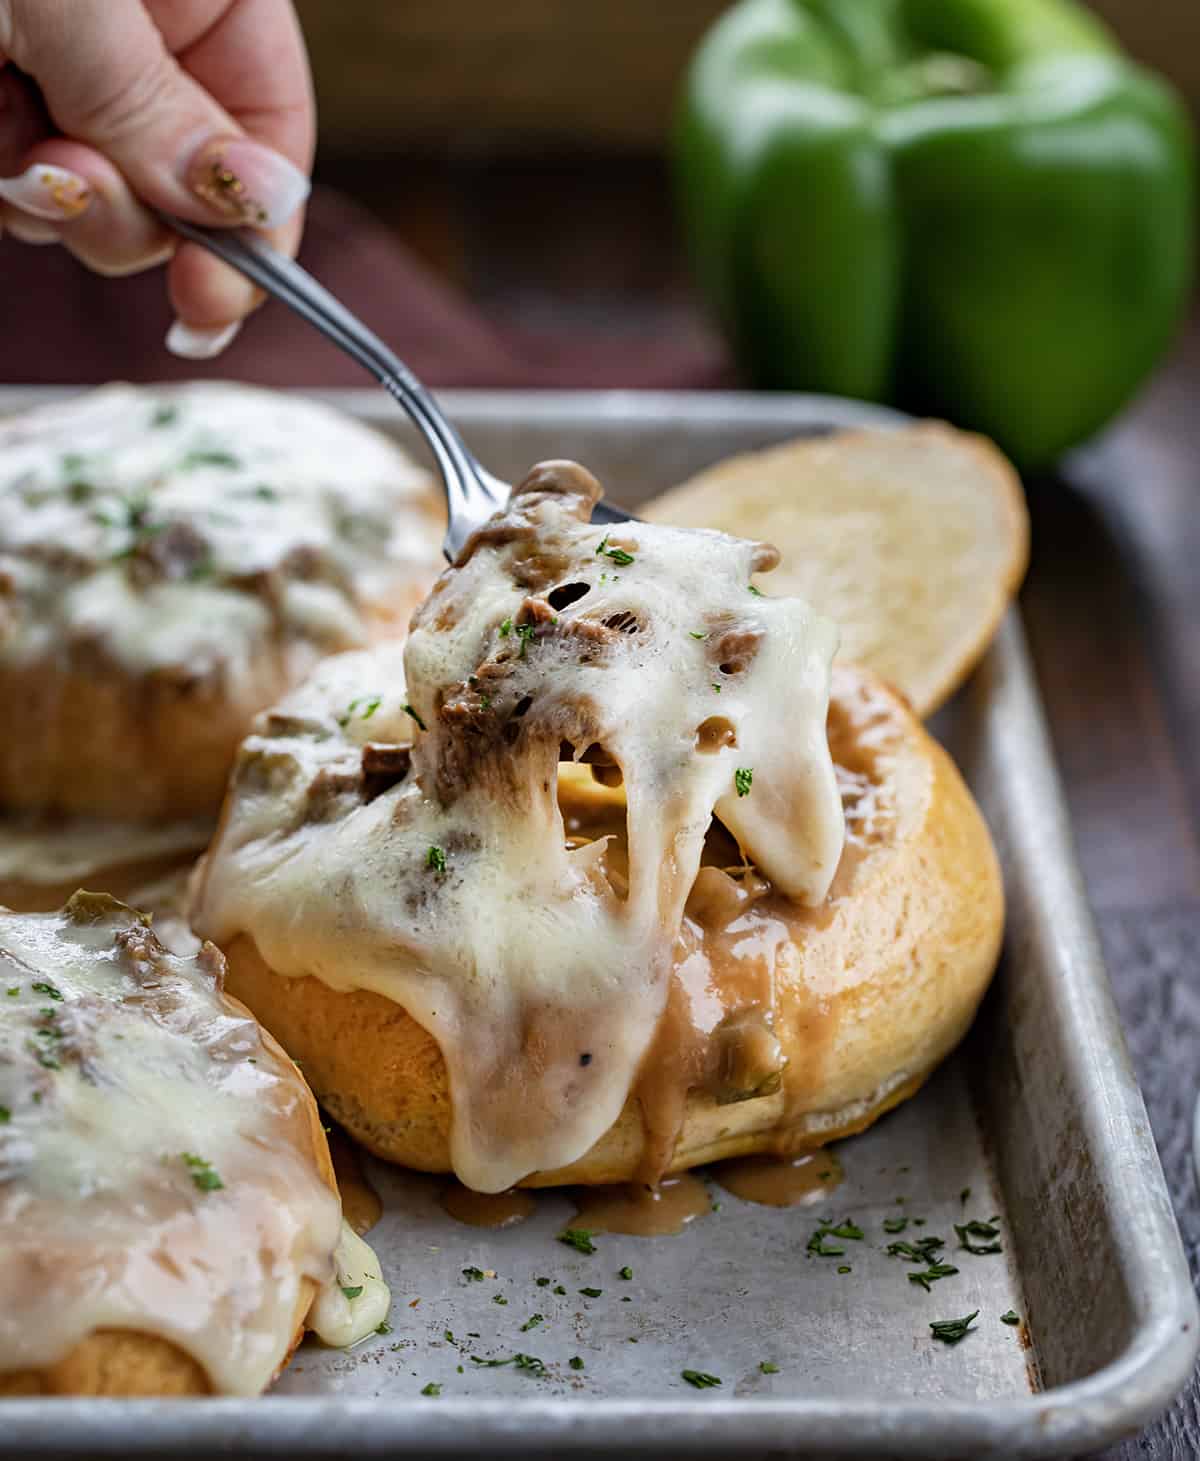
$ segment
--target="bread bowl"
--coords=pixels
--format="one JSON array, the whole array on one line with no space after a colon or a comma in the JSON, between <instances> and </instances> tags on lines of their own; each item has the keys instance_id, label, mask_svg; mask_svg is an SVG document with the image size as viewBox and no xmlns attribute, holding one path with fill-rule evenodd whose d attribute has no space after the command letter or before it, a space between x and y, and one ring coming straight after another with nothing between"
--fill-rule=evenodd
<instances>
[{"instance_id":1,"label":"bread bowl","mask_svg":"<svg viewBox=\"0 0 1200 1461\"><path fill-rule=\"evenodd\" d=\"M0 744L0 814L13 839L8 848L0 827L0 888L10 905L52 907L82 881L123 892L203 847L219 805L234 752L253 715L299 681L323 655L359 646L403 626L438 564L438 510L426 476L387 439L317 401L225 383L196 383L172 387L110 386L0 421L0 703L14 710Z\"/></svg>"},{"instance_id":2,"label":"bread bowl","mask_svg":"<svg viewBox=\"0 0 1200 1461\"><path fill-rule=\"evenodd\" d=\"M376 1327L389 1300L373 1255L344 1225L326 1140L314 1102L295 1066L239 1003L222 993L223 960L211 945L189 960L167 954L142 916L107 896L79 892L57 913L0 912L0 1394L144 1395L257 1394L285 1364L307 1325L335 1343L347 1343Z\"/></svg>"},{"instance_id":3,"label":"bread bowl","mask_svg":"<svg viewBox=\"0 0 1200 1461\"><path fill-rule=\"evenodd\" d=\"M1002 883L986 827L957 771L900 698L862 671L838 670L829 696L835 629L800 601L767 598L750 579L774 564L771 549L716 533L628 523L606 534L587 522L599 487L580 469L554 462L533 471L504 515L477 534L416 615L408 643L332 659L258 723L240 753L218 834L194 885L193 926L226 948L232 986L303 1064L320 1100L378 1155L428 1171L451 1171L480 1191L563 1182L656 1181L669 1171L744 1152L793 1152L859 1129L915 1089L964 1032L995 965L1003 919Z\"/></svg>"}]
</instances>

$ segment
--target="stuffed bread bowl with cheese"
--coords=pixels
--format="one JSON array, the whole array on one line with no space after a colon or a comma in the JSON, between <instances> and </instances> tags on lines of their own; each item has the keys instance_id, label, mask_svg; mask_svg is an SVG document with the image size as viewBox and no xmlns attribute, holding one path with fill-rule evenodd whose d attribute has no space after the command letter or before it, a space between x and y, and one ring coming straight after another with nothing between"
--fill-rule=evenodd
<instances>
[{"instance_id":1,"label":"stuffed bread bowl with cheese","mask_svg":"<svg viewBox=\"0 0 1200 1461\"><path fill-rule=\"evenodd\" d=\"M396 446L366 427L315 401L229 384L201 383L175 387L110 386L0 421L0 701L7 714L0 744L0 902L24 908L54 908L82 882L123 894L203 848L220 804L233 756L254 715L300 681L327 654L357 648L402 627L437 571L439 512L427 478Z\"/></svg>"},{"instance_id":2,"label":"stuffed bread bowl with cheese","mask_svg":"<svg viewBox=\"0 0 1200 1461\"><path fill-rule=\"evenodd\" d=\"M999 870L983 819L955 768L897 695L853 668L830 673L837 631L799 599L774 599L751 582L776 562L773 549L719 533L631 523L606 532L588 522L599 485L571 463L536 467L502 515L478 532L415 616L408 642L332 659L258 723L240 751L219 831L194 884L193 927L226 949L230 984L301 1063L321 1103L380 1156L494 1193L517 1183L648 1181L701 1162L751 1152L791 1153L858 1130L914 1090L964 1033L996 963L1004 912Z\"/></svg>"},{"instance_id":3,"label":"stuffed bread bowl with cheese","mask_svg":"<svg viewBox=\"0 0 1200 1461\"><path fill-rule=\"evenodd\" d=\"M78 892L58 913L0 913L0 1397L35 1394L115 1395L258 1394L285 1365L307 1326L338 1346L369 1334L387 1313L388 1295L373 1253L344 1223L326 1140L314 1101L292 1062L242 1005L222 992L223 959L211 945L191 960L168 955L143 917L106 895Z\"/></svg>"}]
</instances>

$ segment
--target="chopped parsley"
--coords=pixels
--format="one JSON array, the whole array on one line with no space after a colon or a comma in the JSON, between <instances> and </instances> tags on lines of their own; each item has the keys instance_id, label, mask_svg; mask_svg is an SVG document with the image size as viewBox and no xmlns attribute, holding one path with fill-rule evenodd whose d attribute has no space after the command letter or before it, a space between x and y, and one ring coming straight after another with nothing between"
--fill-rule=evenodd
<instances>
[{"instance_id":1,"label":"chopped parsley","mask_svg":"<svg viewBox=\"0 0 1200 1461\"><path fill-rule=\"evenodd\" d=\"M377 1325L375 1332L380 1335L387 1335L393 1332L392 1327L385 1319Z\"/></svg>"},{"instance_id":2,"label":"chopped parsley","mask_svg":"<svg viewBox=\"0 0 1200 1461\"><path fill-rule=\"evenodd\" d=\"M541 1325L544 1321L544 1316L539 1313L534 1313L520 1328L521 1333L527 1332Z\"/></svg>"},{"instance_id":3,"label":"chopped parsley","mask_svg":"<svg viewBox=\"0 0 1200 1461\"><path fill-rule=\"evenodd\" d=\"M419 1391L422 1396L435 1398L440 1396L442 1391L441 1384L434 1382L429 1382Z\"/></svg>"},{"instance_id":4,"label":"chopped parsley","mask_svg":"<svg viewBox=\"0 0 1200 1461\"><path fill-rule=\"evenodd\" d=\"M962 1318L931 1322L930 1326L933 1338L947 1344L956 1344L971 1330L972 1322L978 1315L978 1310Z\"/></svg>"},{"instance_id":5,"label":"chopped parsley","mask_svg":"<svg viewBox=\"0 0 1200 1461\"><path fill-rule=\"evenodd\" d=\"M763 596L762 591L752 584L748 584L748 589L751 594L761 597Z\"/></svg>"},{"instance_id":6,"label":"chopped parsley","mask_svg":"<svg viewBox=\"0 0 1200 1461\"><path fill-rule=\"evenodd\" d=\"M519 658L525 659L528 645L534 640L536 633L536 627L531 624L516 625L516 633L521 643Z\"/></svg>"},{"instance_id":7,"label":"chopped parsley","mask_svg":"<svg viewBox=\"0 0 1200 1461\"><path fill-rule=\"evenodd\" d=\"M219 1175L207 1160L195 1154L185 1152L180 1154L180 1158L189 1170L194 1186L202 1192L207 1192L222 1189L224 1184Z\"/></svg>"},{"instance_id":8,"label":"chopped parsley","mask_svg":"<svg viewBox=\"0 0 1200 1461\"><path fill-rule=\"evenodd\" d=\"M906 1217L884 1219L883 1226L884 1231L890 1234L903 1232L907 1228L909 1219Z\"/></svg>"},{"instance_id":9,"label":"chopped parsley","mask_svg":"<svg viewBox=\"0 0 1200 1461\"><path fill-rule=\"evenodd\" d=\"M550 1285L551 1280L547 1277L537 1277L534 1282L540 1287L546 1287Z\"/></svg>"},{"instance_id":10,"label":"chopped parsley","mask_svg":"<svg viewBox=\"0 0 1200 1461\"><path fill-rule=\"evenodd\" d=\"M443 1332L443 1336L446 1341L452 1345L456 1345L457 1342L451 1330L447 1328Z\"/></svg>"},{"instance_id":11,"label":"chopped parsley","mask_svg":"<svg viewBox=\"0 0 1200 1461\"><path fill-rule=\"evenodd\" d=\"M579 1290L580 1295L590 1298L598 1298L604 1293L602 1289L591 1287L584 1287Z\"/></svg>"},{"instance_id":12,"label":"chopped parsley","mask_svg":"<svg viewBox=\"0 0 1200 1461\"><path fill-rule=\"evenodd\" d=\"M736 792L739 798L747 796L750 792L753 780L753 768L736 768L734 776L734 783Z\"/></svg>"},{"instance_id":13,"label":"chopped parsley","mask_svg":"<svg viewBox=\"0 0 1200 1461\"><path fill-rule=\"evenodd\" d=\"M407 715L411 717L420 729L424 731L428 729L420 715L417 712L409 703L405 703L403 709Z\"/></svg>"},{"instance_id":14,"label":"chopped parsley","mask_svg":"<svg viewBox=\"0 0 1200 1461\"><path fill-rule=\"evenodd\" d=\"M150 421L150 427L155 428L162 428L172 425L179 419L179 409L175 405L161 404L155 410Z\"/></svg>"},{"instance_id":15,"label":"chopped parsley","mask_svg":"<svg viewBox=\"0 0 1200 1461\"><path fill-rule=\"evenodd\" d=\"M862 1240L864 1236L864 1231L848 1219L837 1226L827 1226L826 1231L828 1235L839 1238L854 1240Z\"/></svg>"},{"instance_id":16,"label":"chopped parsley","mask_svg":"<svg viewBox=\"0 0 1200 1461\"><path fill-rule=\"evenodd\" d=\"M807 1245L807 1251L811 1254L821 1257L844 1256L846 1252L844 1248L834 1246L826 1244L827 1230L822 1228L812 1234Z\"/></svg>"},{"instance_id":17,"label":"chopped parsley","mask_svg":"<svg viewBox=\"0 0 1200 1461\"><path fill-rule=\"evenodd\" d=\"M689 1384L698 1389L712 1388L722 1385L722 1380L717 1376L704 1372L684 1368L681 1372L681 1378Z\"/></svg>"},{"instance_id":18,"label":"chopped parsley","mask_svg":"<svg viewBox=\"0 0 1200 1461\"><path fill-rule=\"evenodd\" d=\"M6 1106L0 1104L0 1124L8 1124L11 1120L11 1110Z\"/></svg>"},{"instance_id":19,"label":"chopped parsley","mask_svg":"<svg viewBox=\"0 0 1200 1461\"><path fill-rule=\"evenodd\" d=\"M618 1277L624 1280L632 1280L633 1276L633 1269L629 1266L623 1266L618 1272Z\"/></svg>"},{"instance_id":20,"label":"chopped parsley","mask_svg":"<svg viewBox=\"0 0 1200 1461\"><path fill-rule=\"evenodd\" d=\"M477 1267L473 1266L462 1269L462 1274L467 1280L475 1282L482 1282L484 1278L483 1271Z\"/></svg>"},{"instance_id":21,"label":"chopped parsley","mask_svg":"<svg viewBox=\"0 0 1200 1461\"><path fill-rule=\"evenodd\" d=\"M583 1370L585 1366L583 1359L579 1356L573 1356L568 1360L569 1366L572 1370L579 1371Z\"/></svg>"},{"instance_id":22,"label":"chopped parsley","mask_svg":"<svg viewBox=\"0 0 1200 1461\"><path fill-rule=\"evenodd\" d=\"M364 1286L362 1284L349 1286L343 1285L339 1286L343 1295L349 1302L361 1296L364 1290Z\"/></svg>"},{"instance_id":23,"label":"chopped parsley","mask_svg":"<svg viewBox=\"0 0 1200 1461\"><path fill-rule=\"evenodd\" d=\"M382 695L376 694L372 696L359 696L350 702L343 713L337 717L338 725L345 727L357 712L359 718L365 720L370 719L377 710L382 702Z\"/></svg>"},{"instance_id":24,"label":"chopped parsley","mask_svg":"<svg viewBox=\"0 0 1200 1461\"><path fill-rule=\"evenodd\" d=\"M559 1284L553 1288L553 1293L558 1296L565 1296L567 1292L563 1285Z\"/></svg>"},{"instance_id":25,"label":"chopped parsley","mask_svg":"<svg viewBox=\"0 0 1200 1461\"><path fill-rule=\"evenodd\" d=\"M14 997L20 995L20 985L16 986L7 987L7 995L10 997Z\"/></svg>"},{"instance_id":26,"label":"chopped parsley","mask_svg":"<svg viewBox=\"0 0 1200 1461\"><path fill-rule=\"evenodd\" d=\"M720 694L722 688L719 683L713 682L710 687L717 693Z\"/></svg>"},{"instance_id":27,"label":"chopped parsley","mask_svg":"<svg viewBox=\"0 0 1200 1461\"><path fill-rule=\"evenodd\" d=\"M506 1297L500 1294L496 1294L492 1296L492 1303L502 1306L507 1306L508 1300Z\"/></svg>"},{"instance_id":28,"label":"chopped parsley","mask_svg":"<svg viewBox=\"0 0 1200 1461\"><path fill-rule=\"evenodd\" d=\"M426 868L440 874L445 874L447 867L446 854L442 848L432 844L427 850L426 859Z\"/></svg>"},{"instance_id":29,"label":"chopped parsley","mask_svg":"<svg viewBox=\"0 0 1200 1461\"><path fill-rule=\"evenodd\" d=\"M596 549L596 554L605 556L620 566L627 566L634 562L634 556L622 548L608 546L610 534L606 534Z\"/></svg>"},{"instance_id":30,"label":"chopped parsley","mask_svg":"<svg viewBox=\"0 0 1200 1461\"><path fill-rule=\"evenodd\" d=\"M839 1275L843 1275L852 1272L852 1267L849 1265L840 1265L836 1268Z\"/></svg>"},{"instance_id":31,"label":"chopped parsley","mask_svg":"<svg viewBox=\"0 0 1200 1461\"><path fill-rule=\"evenodd\" d=\"M690 631L690 637L697 640L705 640L707 636L706 632L696 631Z\"/></svg>"},{"instance_id":32,"label":"chopped parsley","mask_svg":"<svg viewBox=\"0 0 1200 1461\"><path fill-rule=\"evenodd\" d=\"M886 1251L888 1256L909 1258L913 1260L927 1263L932 1261L938 1249L944 1246L944 1239L930 1235L914 1242L898 1241L887 1245Z\"/></svg>"},{"instance_id":33,"label":"chopped parsley","mask_svg":"<svg viewBox=\"0 0 1200 1461\"><path fill-rule=\"evenodd\" d=\"M592 1239L591 1232L581 1229L569 1228L557 1235L557 1240L583 1254L591 1254L597 1251Z\"/></svg>"},{"instance_id":34,"label":"chopped parsley","mask_svg":"<svg viewBox=\"0 0 1200 1461\"><path fill-rule=\"evenodd\" d=\"M910 1282L920 1285L927 1292L931 1291L931 1283L946 1277L956 1275L959 1271L955 1266L939 1262L933 1262L924 1271L908 1272L907 1277Z\"/></svg>"},{"instance_id":35,"label":"chopped parsley","mask_svg":"<svg viewBox=\"0 0 1200 1461\"><path fill-rule=\"evenodd\" d=\"M538 1357L519 1352L513 1355L502 1358L482 1358L474 1355L470 1356L471 1361L480 1366L489 1368L502 1367L512 1364L518 1369L540 1376L545 1373L545 1363Z\"/></svg>"},{"instance_id":36,"label":"chopped parsley","mask_svg":"<svg viewBox=\"0 0 1200 1461\"><path fill-rule=\"evenodd\" d=\"M219 449L194 449L186 454L180 464L181 470L187 471L204 466L212 466L233 469L240 465L239 459L230 452Z\"/></svg>"},{"instance_id":37,"label":"chopped parsley","mask_svg":"<svg viewBox=\"0 0 1200 1461\"><path fill-rule=\"evenodd\" d=\"M963 1225L955 1224L954 1228L962 1248L972 1255L983 1255L1003 1252L1002 1244L998 1241L999 1231L995 1224L978 1220L972 1220Z\"/></svg>"},{"instance_id":38,"label":"chopped parsley","mask_svg":"<svg viewBox=\"0 0 1200 1461\"><path fill-rule=\"evenodd\" d=\"M63 1001L63 996L57 988L48 982L44 981L36 981L31 985L32 990L45 995L49 998L55 1001Z\"/></svg>"},{"instance_id":39,"label":"chopped parsley","mask_svg":"<svg viewBox=\"0 0 1200 1461\"><path fill-rule=\"evenodd\" d=\"M972 1190L970 1187L964 1187L960 1193L960 1203L964 1205L970 1198Z\"/></svg>"},{"instance_id":40,"label":"chopped parsley","mask_svg":"<svg viewBox=\"0 0 1200 1461\"><path fill-rule=\"evenodd\" d=\"M780 1372L779 1367L771 1361L761 1361L758 1368L763 1375L776 1374Z\"/></svg>"},{"instance_id":41,"label":"chopped parsley","mask_svg":"<svg viewBox=\"0 0 1200 1461\"><path fill-rule=\"evenodd\" d=\"M500 637L505 638L511 634L513 627L513 621L510 617L502 621L498 630Z\"/></svg>"},{"instance_id":42,"label":"chopped parsley","mask_svg":"<svg viewBox=\"0 0 1200 1461\"><path fill-rule=\"evenodd\" d=\"M1020 1317L1014 1310L1010 1309L1000 1316L1001 1322L1010 1325L1018 1325L1020 1322Z\"/></svg>"}]
</instances>

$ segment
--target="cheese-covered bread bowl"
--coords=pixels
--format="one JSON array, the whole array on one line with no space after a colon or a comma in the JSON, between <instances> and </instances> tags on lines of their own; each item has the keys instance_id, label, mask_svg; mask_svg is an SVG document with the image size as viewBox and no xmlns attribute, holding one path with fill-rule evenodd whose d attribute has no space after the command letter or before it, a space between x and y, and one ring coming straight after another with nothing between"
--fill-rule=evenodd
<instances>
[{"instance_id":1,"label":"cheese-covered bread bowl","mask_svg":"<svg viewBox=\"0 0 1200 1461\"><path fill-rule=\"evenodd\" d=\"M329 1152L314 1102L292 1062L239 1003L222 993L222 957L211 945L189 960L167 955L143 917L105 895L77 893L59 913L0 914L0 1394L257 1394L279 1373L307 1325L333 1343L346 1344L372 1330L386 1314L388 1296L373 1254L343 1223Z\"/></svg>"},{"instance_id":2,"label":"cheese-covered bread bowl","mask_svg":"<svg viewBox=\"0 0 1200 1461\"><path fill-rule=\"evenodd\" d=\"M227 950L231 986L302 1062L320 1100L379 1155L495 1192L516 1183L655 1181L668 1171L743 1152L792 1152L859 1129L915 1089L965 1031L996 962L1003 915L1001 880L986 828L956 769L899 698L864 673L839 669L829 696L835 629L799 600L769 598L750 583L775 560L770 548L714 533L630 523L607 532L588 523L598 486L580 468L551 463L531 473L505 514L478 533L417 614L408 643L332 659L258 723L241 750L219 831L195 885L193 924Z\"/></svg>"},{"instance_id":3,"label":"cheese-covered bread bowl","mask_svg":"<svg viewBox=\"0 0 1200 1461\"><path fill-rule=\"evenodd\" d=\"M438 509L427 478L389 440L318 402L235 385L200 383L176 387L109 387L0 421L0 702L7 710L0 746L0 813L15 839L46 838L34 847L0 844L0 894L22 906L56 906L62 890L85 880L125 892L147 873L202 846L221 799L234 751L255 713L302 679L319 659L401 629L438 568ZM86 869L79 830L81 841L105 849L104 861Z\"/></svg>"}]
</instances>

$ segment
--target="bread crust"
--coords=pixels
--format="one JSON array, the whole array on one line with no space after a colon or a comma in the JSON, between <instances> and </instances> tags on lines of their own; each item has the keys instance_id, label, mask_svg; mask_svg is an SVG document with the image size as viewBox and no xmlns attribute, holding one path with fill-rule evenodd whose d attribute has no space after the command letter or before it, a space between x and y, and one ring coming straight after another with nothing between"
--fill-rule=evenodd
<instances>
[{"instance_id":1,"label":"bread crust","mask_svg":"<svg viewBox=\"0 0 1200 1461\"><path fill-rule=\"evenodd\" d=\"M102 1327L85 1336L52 1366L0 1373L0 1398L27 1396L78 1396L120 1398L206 1396L215 1393L209 1376L197 1360L169 1339L148 1332ZM309 1152L322 1180L335 1194L338 1188L321 1116L299 1070L269 1032L262 1030L263 1046L294 1071L308 1118L307 1129ZM294 1331L287 1351L271 1380L276 1379L287 1366L305 1334L305 1319L319 1290L315 1281L302 1277L293 1317ZM244 1004L226 991L224 999L233 1014L250 1015Z\"/></svg>"},{"instance_id":2,"label":"bread crust","mask_svg":"<svg viewBox=\"0 0 1200 1461\"><path fill-rule=\"evenodd\" d=\"M777 965L775 1032L789 1058L782 1089L727 1106L692 1089L667 1171L752 1152L793 1153L859 1131L915 1090L964 1035L994 969L1003 929L1003 894L997 861L983 818L948 754L925 732L904 702L859 671L839 670L834 679L834 706L865 694L884 709L885 728L872 730L874 744L887 743L887 781L898 810L888 839L849 865L840 896L805 922ZM384 1159L429 1172L448 1172L452 1105L445 1064L435 1040L394 1001L364 989L338 992L314 977L282 977L267 965L249 934L239 934L227 946L228 984L301 1064L320 1102L363 1144ZM566 1168L531 1174L522 1185L622 1182L645 1170L647 1123L636 1090L611 1129L584 1156Z\"/></svg>"}]
</instances>

